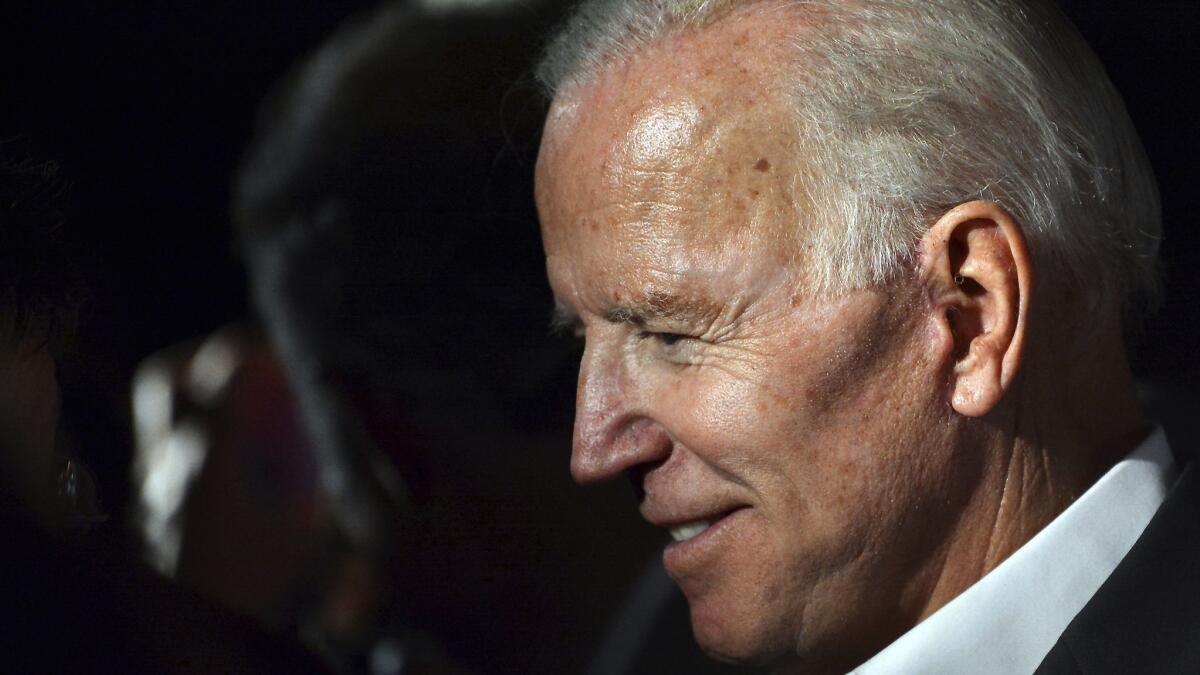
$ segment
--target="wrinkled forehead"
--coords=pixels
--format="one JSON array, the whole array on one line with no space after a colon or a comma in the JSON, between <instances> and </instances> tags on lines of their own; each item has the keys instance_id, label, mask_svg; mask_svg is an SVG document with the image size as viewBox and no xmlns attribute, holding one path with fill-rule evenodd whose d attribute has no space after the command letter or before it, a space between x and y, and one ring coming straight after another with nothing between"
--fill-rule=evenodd
<instances>
[{"instance_id":1,"label":"wrinkled forehead","mask_svg":"<svg viewBox=\"0 0 1200 675\"><path fill-rule=\"evenodd\" d=\"M796 175L791 170L795 139L779 77L785 35L774 14L764 13L733 19L671 37L608 69L596 80L558 95L549 114L537 171L538 200L543 220L557 223L559 232L544 232L549 238L561 233L565 224L590 219L618 226L672 226L694 238L694 245L725 245L730 239L790 217L776 211L788 204Z\"/></svg>"}]
</instances>

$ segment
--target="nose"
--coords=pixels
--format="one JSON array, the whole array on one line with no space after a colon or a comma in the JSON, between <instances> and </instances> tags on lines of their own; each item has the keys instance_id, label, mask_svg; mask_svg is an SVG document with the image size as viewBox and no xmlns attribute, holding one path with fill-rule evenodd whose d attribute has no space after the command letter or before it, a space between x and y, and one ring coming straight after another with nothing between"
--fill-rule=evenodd
<instances>
[{"instance_id":1,"label":"nose","mask_svg":"<svg viewBox=\"0 0 1200 675\"><path fill-rule=\"evenodd\" d=\"M616 478L639 466L665 460L670 454L672 441L669 434L653 416L645 403L647 388L637 375L627 369L619 346L598 344L589 339L581 362L577 392L576 412L571 463L571 474L578 483L587 484Z\"/></svg>"}]
</instances>

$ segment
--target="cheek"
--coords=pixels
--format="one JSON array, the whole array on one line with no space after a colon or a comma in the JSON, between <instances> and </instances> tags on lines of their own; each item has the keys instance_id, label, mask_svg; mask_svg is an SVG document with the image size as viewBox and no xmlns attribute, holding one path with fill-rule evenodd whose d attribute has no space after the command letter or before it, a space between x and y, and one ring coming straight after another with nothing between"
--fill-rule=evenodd
<instances>
[{"instance_id":1,"label":"cheek","mask_svg":"<svg viewBox=\"0 0 1200 675\"><path fill-rule=\"evenodd\" d=\"M732 439L752 440L755 445L746 449L764 488L771 490L775 507L790 517L806 513L809 537L833 542L846 540L848 531L868 540L873 529L884 526L888 510L900 506L898 496L924 479L935 458L925 456L932 449L926 442L927 431L938 426L928 417L933 402L920 387L923 367L905 359L905 350L896 350L871 363L866 359L810 358L776 359L771 373L766 373L767 386L729 387L728 400L713 401L716 411L736 408L739 396L748 422L729 430Z\"/></svg>"},{"instance_id":2,"label":"cheek","mask_svg":"<svg viewBox=\"0 0 1200 675\"><path fill-rule=\"evenodd\" d=\"M784 382L783 373L759 372L764 376L761 381L715 367L705 367L673 388L671 406L675 416L670 425L677 439L701 459L754 494L761 514L770 522L793 526L807 519L814 486L826 484L828 475L820 463L829 459L821 453L829 446L828 440L815 438L805 400L770 382ZM778 545L782 538L778 532L770 537ZM841 473L852 476L853 470L847 466Z\"/></svg>"},{"instance_id":3,"label":"cheek","mask_svg":"<svg viewBox=\"0 0 1200 675\"><path fill-rule=\"evenodd\" d=\"M896 541L913 534L903 522L920 522L931 516L928 504L942 494L944 476L954 468L945 433L949 423L938 415L936 388L922 387L924 373L919 364L896 360L896 368L889 368L848 389L818 413L800 416L789 433L807 438L805 460L800 472L793 471L793 482L810 510L810 536L823 540L831 548L854 543L842 553L856 557L872 550L887 550L897 545Z\"/></svg>"},{"instance_id":4,"label":"cheek","mask_svg":"<svg viewBox=\"0 0 1200 675\"><path fill-rule=\"evenodd\" d=\"M716 367L700 366L680 375L670 390L668 404L674 419L669 425L680 441L707 460L723 464L743 465L754 462L753 455L770 452L778 441L772 437L772 424L786 416L785 404L759 385Z\"/></svg>"}]
</instances>

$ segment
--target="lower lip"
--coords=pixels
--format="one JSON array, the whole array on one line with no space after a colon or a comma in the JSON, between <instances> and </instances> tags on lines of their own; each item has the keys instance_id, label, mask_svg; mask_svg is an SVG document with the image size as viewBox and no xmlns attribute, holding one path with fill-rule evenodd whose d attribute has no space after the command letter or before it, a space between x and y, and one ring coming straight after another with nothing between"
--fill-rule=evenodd
<instances>
[{"instance_id":1,"label":"lower lip","mask_svg":"<svg viewBox=\"0 0 1200 675\"><path fill-rule=\"evenodd\" d=\"M673 576L702 565L711 557L732 534L732 529L751 512L749 508L743 507L730 512L713 523L701 533L685 541L673 542L667 545L663 554L663 565Z\"/></svg>"}]
</instances>

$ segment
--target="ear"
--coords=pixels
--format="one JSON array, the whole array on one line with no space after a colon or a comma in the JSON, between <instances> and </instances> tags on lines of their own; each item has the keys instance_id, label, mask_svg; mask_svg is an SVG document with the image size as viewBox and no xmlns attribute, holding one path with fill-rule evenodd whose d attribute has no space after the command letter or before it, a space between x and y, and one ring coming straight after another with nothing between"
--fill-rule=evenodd
<instances>
[{"instance_id":1,"label":"ear","mask_svg":"<svg viewBox=\"0 0 1200 675\"><path fill-rule=\"evenodd\" d=\"M921 243L921 278L937 313L935 317L950 348L942 351L951 362L950 403L959 414L976 417L985 415L997 405L1010 386L1021 364L1030 302L1034 280L1032 263L1020 225L999 205L986 201L972 201L951 209L928 231Z\"/></svg>"}]
</instances>

